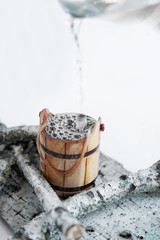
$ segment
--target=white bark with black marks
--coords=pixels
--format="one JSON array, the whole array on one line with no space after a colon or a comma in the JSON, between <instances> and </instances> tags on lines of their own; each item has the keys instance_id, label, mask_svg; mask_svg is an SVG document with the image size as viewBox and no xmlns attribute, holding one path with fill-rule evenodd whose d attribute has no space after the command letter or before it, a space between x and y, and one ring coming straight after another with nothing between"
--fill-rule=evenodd
<instances>
[{"instance_id":1,"label":"white bark with black marks","mask_svg":"<svg viewBox=\"0 0 160 240\"><path fill-rule=\"evenodd\" d=\"M86 215L91 212L97 210L105 205L111 206L109 205L116 203L124 197L126 196L127 198L131 196L131 193L135 192L137 195L142 192L152 192L160 189L160 161L154 164L154 165L147 169L138 171L137 173L126 175L120 175L119 181L115 181L104 184L85 192L76 195L68 199L63 202L67 209L72 212L74 216L79 218ZM57 234L57 230L55 226L50 224L49 220L46 214L42 213L34 219L21 229L21 233L23 232L25 236L34 240L39 240L37 239L45 240L46 235L44 233L46 228L50 230L50 235L48 239L52 239L51 236L53 236L55 240L58 240L60 235ZM87 226L86 231L90 233L93 232L94 236L94 230ZM122 231L119 235L120 237L124 235L128 236L126 231ZM14 237L18 237L16 239L21 235L19 230ZM104 236L108 236L107 229L105 234L103 233ZM125 205L125 201L131 201L130 197L129 200L125 200L124 203ZM112 213L111 209L108 210ZM33 228L34 230L34 236L33 233ZM140 199L140 197L137 198Z\"/></svg>"},{"instance_id":2,"label":"white bark with black marks","mask_svg":"<svg viewBox=\"0 0 160 240\"><path fill-rule=\"evenodd\" d=\"M58 229L54 223L50 222L49 217L45 214L47 213L43 212L31 220L30 222L23 226L19 228L19 230L9 239L12 240L18 240L22 239L22 236L24 239L41 240L48 240L52 239L57 240L62 239L60 240L65 240L65 238L61 232Z\"/></svg>"},{"instance_id":3,"label":"white bark with black marks","mask_svg":"<svg viewBox=\"0 0 160 240\"><path fill-rule=\"evenodd\" d=\"M0 144L7 143L14 143L23 141L36 140L37 134L39 130L39 126L33 125L31 126L21 126L9 128L0 128Z\"/></svg>"},{"instance_id":4,"label":"white bark with black marks","mask_svg":"<svg viewBox=\"0 0 160 240\"><path fill-rule=\"evenodd\" d=\"M88 191L86 191L74 196L67 199L64 204L68 210L69 211L76 217L78 217L78 218L91 212L97 210L103 206L109 203L117 201L123 197L130 194L130 193L137 192L135 193L142 192L149 192L157 190L160 190L160 161L158 161L150 167L148 169L140 170L138 172L127 175L124 175L120 176L119 181L113 181L99 185L98 187L93 188Z\"/></svg>"},{"instance_id":5,"label":"white bark with black marks","mask_svg":"<svg viewBox=\"0 0 160 240\"><path fill-rule=\"evenodd\" d=\"M65 235L66 239L78 239L82 234L83 228L82 224L67 211L64 207L62 203L56 194L45 179L41 176L40 172L29 159L28 155L24 155L20 154L22 155L17 156L17 163L19 167L22 171L25 177L29 183L30 183L34 190L46 213L50 220L54 222L60 231Z\"/></svg>"},{"instance_id":6,"label":"white bark with black marks","mask_svg":"<svg viewBox=\"0 0 160 240\"><path fill-rule=\"evenodd\" d=\"M13 154L9 153L7 150L7 152L3 151L5 152L0 152L0 191L1 191L8 178L8 177L11 172L11 167L15 162L15 156L14 158Z\"/></svg>"},{"instance_id":7,"label":"white bark with black marks","mask_svg":"<svg viewBox=\"0 0 160 240\"><path fill-rule=\"evenodd\" d=\"M3 218L14 231L16 231L22 226L23 226L31 220L34 218L32 217L39 215L43 210L30 184L28 184L26 180L20 172L17 165L13 165L11 173L8 178L6 183L0 195L0 213ZM118 180L121 174L128 174L127 170L123 168L122 164L116 161L111 158L105 156L104 154L100 153L100 170L94 186L98 186L101 183L112 180ZM27 143L25 143L24 149L26 149L25 153L29 152L29 157L33 157L33 161L35 165L39 168L39 158L38 154L36 150L36 146L35 141L33 148L29 146L33 144L30 142L27 148Z\"/></svg>"}]
</instances>

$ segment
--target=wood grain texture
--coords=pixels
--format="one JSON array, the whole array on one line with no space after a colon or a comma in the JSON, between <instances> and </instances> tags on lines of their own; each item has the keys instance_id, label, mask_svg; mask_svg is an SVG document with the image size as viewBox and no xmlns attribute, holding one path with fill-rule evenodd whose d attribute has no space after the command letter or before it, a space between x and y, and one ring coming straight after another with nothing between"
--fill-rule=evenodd
<instances>
[{"instance_id":1,"label":"wood grain texture","mask_svg":"<svg viewBox=\"0 0 160 240\"><path fill-rule=\"evenodd\" d=\"M99 148L93 153L86 157L82 158L80 163L76 169L70 173L61 174L61 173L57 171L68 171L74 167L78 162L81 157L87 138L75 141L67 141L55 139L48 135L44 129L40 136L41 145L40 149L42 153L43 159L41 157L41 168L44 175L49 182L54 186L66 188L70 188L81 187L87 185L95 180L98 174L99 156ZM99 119L93 128L90 135L88 137L87 152L91 151L99 146L100 140L100 129L101 119ZM55 190L59 196L63 197L67 197L73 195L78 191L71 192L67 191L60 191L55 188ZM61 155L70 156L74 156L70 159L60 157L56 157L47 153L48 150L57 154ZM78 159L73 157L76 155L81 155ZM40 119L41 125L44 122ZM45 145L46 149L43 148Z\"/></svg>"}]
</instances>

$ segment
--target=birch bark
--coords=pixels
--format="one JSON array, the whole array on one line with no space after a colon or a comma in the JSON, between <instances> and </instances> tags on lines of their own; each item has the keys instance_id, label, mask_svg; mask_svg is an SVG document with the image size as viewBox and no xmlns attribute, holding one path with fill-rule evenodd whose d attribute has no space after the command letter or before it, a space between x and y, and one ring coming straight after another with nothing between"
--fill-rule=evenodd
<instances>
[{"instance_id":1,"label":"birch bark","mask_svg":"<svg viewBox=\"0 0 160 240\"><path fill-rule=\"evenodd\" d=\"M8 128L0 128L0 144L7 143L14 143L24 141L24 142L30 140L34 140L36 139L39 128L39 126L34 126L34 125L32 126L23 126Z\"/></svg>"},{"instance_id":2,"label":"birch bark","mask_svg":"<svg viewBox=\"0 0 160 240\"><path fill-rule=\"evenodd\" d=\"M11 167L15 162L15 157L7 151L8 152L0 152L0 191L1 191L3 187L6 182L9 175L11 171Z\"/></svg>"},{"instance_id":3,"label":"birch bark","mask_svg":"<svg viewBox=\"0 0 160 240\"><path fill-rule=\"evenodd\" d=\"M66 238L70 240L74 239L78 239L82 236L83 227L81 223L68 212L56 194L45 179L41 176L40 171L36 168L27 155L22 155L22 154L17 157L17 163L19 167L22 171L25 177L29 183L30 183L34 190L46 213L51 224L53 221L58 228L62 233L63 233Z\"/></svg>"},{"instance_id":4,"label":"birch bark","mask_svg":"<svg viewBox=\"0 0 160 240\"><path fill-rule=\"evenodd\" d=\"M160 160L147 169L141 170L136 173L131 174L127 175L121 175L118 181L114 181L102 184L88 191L86 191L69 198L63 202L65 206L75 217L79 218L89 213L99 209L103 206L110 203L116 202L123 197L131 195L134 192L138 193L143 192L151 192L155 190L160 190ZM55 225L50 225L49 220L46 214L42 213L31 221L25 226L21 230L25 236L34 240L40 239L45 240L45 234L44 234L47 224L47 222L52 235L53 235L55 240L60 238L56 238L56 233L57 229L56 229ZM31 229L34 229L34 237L33 234ZM11 238L15 240L19 238Z\"/></svg>"},{"instance_id":5,"label":"birch bark","mask_svg":"<svg viewBox=\"0 0 160 240\"><path fill-rule=\"evenodd\" d=\"M96 210L107 204L112 202L117 201L123 197L134 192L138 193L139 192L150 192L156 190L160 190L160 161L158 161L150 167L146 169L142 170L139 170L138 172L127 175L124 175L120 176L119 181L113 181L106 183L100 185L87 191L86 191L67 199L64 204L68 210L69 211L76 217L81 217L81 216Z\"/></svg>"}]
</instances>

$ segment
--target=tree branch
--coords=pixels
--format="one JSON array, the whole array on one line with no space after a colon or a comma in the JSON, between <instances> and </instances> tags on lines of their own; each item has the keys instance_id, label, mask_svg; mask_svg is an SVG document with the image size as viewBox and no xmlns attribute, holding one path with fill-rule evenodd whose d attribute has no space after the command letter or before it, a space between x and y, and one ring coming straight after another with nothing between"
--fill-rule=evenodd
<instances>
[{"instance_id":1,"label":"tree branch","mask_svg":"<svg viewBox=\"0 0 160 240\"><path fill-rule=\"evenodd\" d=\"M56 194L45 179L41 176L40 172L29 159L28 155L19 155L17 158L17 163L19 167L22 171L25 177L29 183L30 183L34 190L45 211L47 215L49 220L54 222L60 231L65 235L66 239L78 239L81 237L83 228L81 223L68 212Z\"/></svg>"},{"instance_id":2,"label":"tree branch","mask_svg":"<svg viewBox=\"0 0 160 240\"><path fill-rule=\"evenodd\" d=\"M64 204L68 210L69 211L76 217L81 217L81 216L91 212L97 210L103 206L111 202L117 201L123 197L124 197L129 194L135 192L137 193L142 192L150 192L156 190L160 190L160 161L158 161L150 167L146 169L142 170L139 170L138 172L127 175L124 175L120 176L119 181L113 181L106 183L103 184L89 190L90 191L83 192L79 194L67 199Z\"/></svg>"},{"instance_id":3,"label":"tree branch","mask_svg":"<svg viewBox=\"0 0 160 240\"><path fill-rule=\"evenodd\" d=\"M0 128L0 144L7 143L14 143L24 141L34 140L36 139L39 128L39 126L34 125L32 126L21 126L9 128Z\"/></svg>"}]
</instances>

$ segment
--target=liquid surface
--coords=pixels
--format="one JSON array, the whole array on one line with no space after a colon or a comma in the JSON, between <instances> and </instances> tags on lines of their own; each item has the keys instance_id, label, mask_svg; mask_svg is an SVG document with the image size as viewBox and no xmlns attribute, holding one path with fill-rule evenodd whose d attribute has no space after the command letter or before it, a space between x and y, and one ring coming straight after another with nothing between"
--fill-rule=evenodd
<instances>
[{"instance_id":1,"label":"liquid surface","mask_svg":"<svg viewBox=\"0 0 160 240\"><path fill-rule=\"evenodd\" d=\"M47 121L47 123L45 129L46 133L50 135L51 137L62 140L79 140L84 138L87 134L91 128L96 122L96 120L92 118L92 117L77 113L60 113L62 114L57 114L48 116Z\"/></svg>"}]
</instances>

